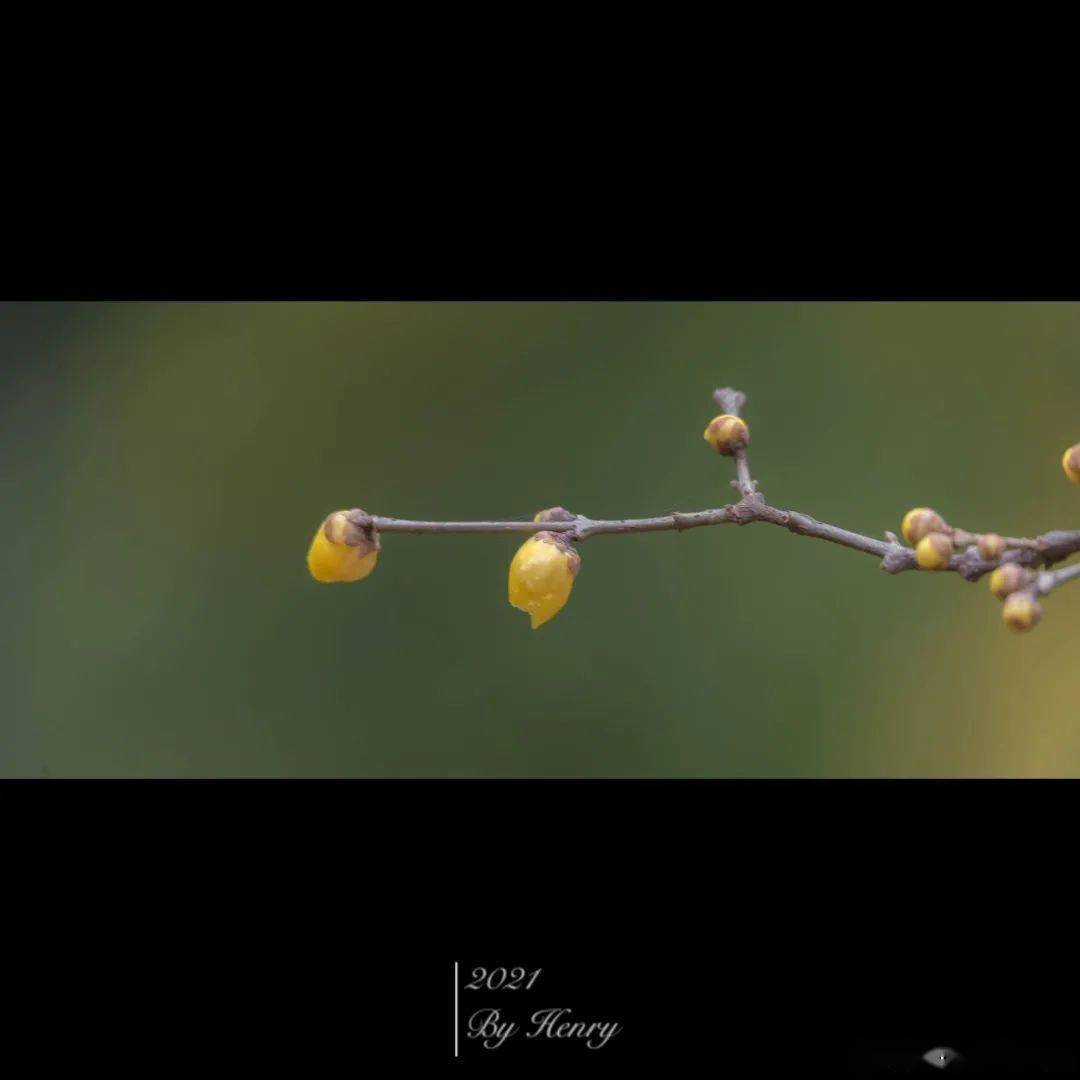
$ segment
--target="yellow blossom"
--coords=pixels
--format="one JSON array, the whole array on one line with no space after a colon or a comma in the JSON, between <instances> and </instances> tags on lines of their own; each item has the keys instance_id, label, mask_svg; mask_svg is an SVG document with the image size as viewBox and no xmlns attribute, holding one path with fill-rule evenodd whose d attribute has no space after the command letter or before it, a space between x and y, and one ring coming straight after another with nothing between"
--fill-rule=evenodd
<instances>
[{"instance_id":1,"label":"yellow blossom","mask_svg":"<svg viewBox=\"0 0 1080 1080\"><path fill-rule=\"evenodd\" d=\"M577 573L580 567L580 556L568 541L554 533L546 530L536 533L521 545L511 561L508 582L508 598L511 605L529 614L532 628L536 629L554 617L567 602Z\"/></svg>"},{"instance_id":2,"label":"yellow blossom","mask_svg":"<svg viewBox=\"0 0 1080 1080\"><path fill-rule=\"evenodd\" d=\"M378 534L374 529L357 523L363 519L363 511L336 511L327 517L316 532L307 554L308 569L315 580L326 583L359 581L366 577L375 569L379 548Z\"/></svg>"}]
</instances>

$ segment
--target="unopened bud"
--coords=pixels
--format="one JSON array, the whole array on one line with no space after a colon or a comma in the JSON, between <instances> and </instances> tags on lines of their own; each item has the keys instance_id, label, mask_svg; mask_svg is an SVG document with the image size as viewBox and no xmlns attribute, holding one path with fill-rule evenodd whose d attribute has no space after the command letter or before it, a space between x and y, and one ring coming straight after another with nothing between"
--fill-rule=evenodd
<instances>
[{"instance_id":1,"label":"unopened bud","mask_svg":"<svg viewBox=\"0 0 1080 1080\"><path fill-rule=\"evenodd\" d=\"M307 555L307 565L313 578L325 583L358 581L368 576L375 567L380 546L378 532L369 524L363 524L367 516L360 510L334 512L326 517L315 534Z\"/></svg>"},{"instance_id":2,"label":"unopened bud","mask_svg":"<svg viewBox=\"0 0 1080 1080\"><path fill-rule=\"evenodd\" d=\"M946 569L949 565L953 550L952 540L945 533L933 532L921 538L916 547L916 560L920 568L933 571Z\"/></svg>"},{"instance_id":3,"label":"unopened bud","mask_svg":"<svg viewBox=\"0 0 1080 1080\"><path fill-rule=\"evenodd\" d=\"M533 521L538 522L561 521L574 521L576 516L564 508L560 506L539 511L534 516Z\"/></svg>"},{"instance_id":4,"label":"unopened bud","mask_svg":"<svg viewBox=\"0 0 1080 1080\"><path fill-rule=\"evenodd\" d=\"M718 453L731 457L737 449L747 446L751 440L748 425L739 417L728 414L721 414L710 421L705 430L703 437Z\"/></svg>"},{"instance_id":5,"label":"unopened bud","mask_svg":"<svg viewBox=\"0 0 1080 1080\"><path fill-rule=\"evenodd\" d=\"M979 535L977 545L980 556L985 559L995 561L1001 557L1005 549L1005 543L1002 537L994 532Z\"/></svg>"},{"instance_id":6,"label":"unopened bud","mask_svg":"<svg viewBox=\"0 0 1080 1080\"><path fill-rule=\"evenodd\" d=\"M1023 631L1031 629L1038 623L1042 615L1042 610L1038 601L1027 592L1017 592L1007 596L1002 609L1002 619L1014 630Z\"/></svg>"},{"instance_id":7,"label":"unopened bud","mask_svg":"<svg viewBox=\"0 0 1080 1080\"><path fill-rule=\"evenodd\" d=\"M992 593L1000 599L1004 599L1027 583L1028 575L1024 568L1016 563L1010 562L1002 565L995 569L990 577L989 586Z\"/></svg>"},{"instance_id":8,"label":"unopened bud","mask_svg":"<svg viewBox=\"0 0 1080 1080\"><path fill-rule=\"evenodd\" d=\"M532 628L536 629L554 617L566 603L581 564L580 555L570 542L558 534L544 530L536 533L521 545L511 561L508 582L508 599L512 606L529 614Z\"/></svg>"},{"instance_id":9,"label":"unopened bud","mask_svg":"<svg viewBox=\"0 0 1080 1080\"><path fill-rule=\"evenodd\" d=\"M924 537L934 532L943 532L947 527L943 518L933 510L925 507L919 507L908 511L903 518L902 527L902 533L906 542L912 546L917 545Z\"/></svg>"},{"instance_id":10,"label":"unopened bud","mask_svg":"<svg viewBox=\"0 0 1080 1080\"><path fill-rule=\"evenodd\" d=\"M1080 484L1080 443L1065 451L1062 460L1062 466L1068 478L1075 484Z\"/></svg>"}]
</instances>

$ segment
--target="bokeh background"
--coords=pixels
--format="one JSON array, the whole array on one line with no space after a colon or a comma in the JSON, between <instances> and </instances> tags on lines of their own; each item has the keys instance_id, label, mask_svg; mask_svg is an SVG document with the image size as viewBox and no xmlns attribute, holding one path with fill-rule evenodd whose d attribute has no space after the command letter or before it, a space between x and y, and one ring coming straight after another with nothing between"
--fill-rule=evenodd
<instances>
[{"instance_id":1,"label":"bokeh background","mask_svg":"<svg viewBox=\"0 0 1080 1080\"><path fill-rule=\"evenodd\" d=\"M307 576L303 556L325 513L357 504L374 513L430 519L524 517L555 503L595 516L640 516L730 502L732 467L703 444L713 387L729 383L747 391L753 468L770 502L878 536L914 504L930 504L959 525L1022 534L1080 525L1080 495L1059 469L1063 448L1080 439L1080 305L1054 303L95 303L0 305L4 613L0 659L0 775L12 777L831 777L1080 776L1080 586L1050 597L1043 623L1027 637L1008 632L987 589L950 575L884 575L873 558L762 526L593 539L582 546L583 567L567 608L538 632L506 602L506 567L521 537L386 535L377 572L357 585L319 586Z\"/></svg>"}]
</instances>

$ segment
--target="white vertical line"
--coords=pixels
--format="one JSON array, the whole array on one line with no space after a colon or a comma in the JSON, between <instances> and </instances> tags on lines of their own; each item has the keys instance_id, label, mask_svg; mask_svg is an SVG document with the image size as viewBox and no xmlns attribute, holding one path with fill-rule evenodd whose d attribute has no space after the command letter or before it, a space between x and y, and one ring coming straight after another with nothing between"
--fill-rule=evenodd
<instances>
[{"instance_id":1,"label":"white vertical line","mask_svg":"<svg viewBox=\"0 0 1080 1080\"><path fill-rule=\"evenodd\" d=\"M454 962L454 1056L456 1060L459 1055L458 1043L459 1037L459 1022L458 1018L459 1012L458 998L459 990L458 967L458 962Z\"/></svg>"}]
</instances>

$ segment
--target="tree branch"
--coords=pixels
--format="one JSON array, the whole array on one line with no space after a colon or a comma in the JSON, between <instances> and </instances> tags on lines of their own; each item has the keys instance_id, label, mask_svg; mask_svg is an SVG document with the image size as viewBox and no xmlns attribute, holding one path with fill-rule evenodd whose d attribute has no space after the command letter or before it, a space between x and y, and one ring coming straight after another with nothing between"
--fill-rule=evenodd
<instances>
[{"instance_id":1,"label":"tree branch","mask_svg":"<svg viewBox=\"0 0 1080 1080\"><path fill-rule=\"evenodd\" d=\"M545 531L562 533L576 543L595 536L678 530L725 524L743 525L760 522L781 526L796 534L816 538L878 557L885 572L893 574L918 568L914 549L903 545L893 533L886 531L884 541L816 520L803 512L772 507L764 499L751 475L745 447L734 451L736 478L732 483L742 496L736 503L692 512L673 512L658 517L603 520L577 515L570 520L528 521L419 521L371 515L361 510L349 511L349 518L357 525L384 533L529 533ZM977 534L955 529L954 538L967 546L952 555L947 569L973 582L1007 561L1027 567L1050 566L1080 550L1080 530L1054 530L1034 538L1005 538L1006 549L999 560L983 559L976 545ZM1080 575L1080 562L1060 571L1039 573L1032 590L1040 596ZM715 389L713 398L727 414L739 416L746 403L746 394L729 387Z\"/></svg>"},{"instance_id":2,"label":"tree branch","mask_svg":"<svg viewBox=\"0 0 1080 1080\"><path fill-rule=\"evenodd\" d=\"M674 512L662 516L632 519L592 519L580 514L570 521L426 521L392 518L352 511L350 515L356 524L383 532L399 532L416 534L449 533L528 533L546 531L566 533L573 542L600 535L682 530L705 526L762 522L781 526L796 534L820 539L882 558L882 569L893 574L917 568L914 550L893 539L880 540L819 521L799 511L779 509L768 505L757 493L732 505L689 512ZM1014 561L1026 567L1040 563L1050 565L1080 550L1080 530L1050 532L1034 539L1025 549L1008 551L997 561L983 560L974 546L953 556L948 568L973 582L1004 562Z\"/></svg>"},{"instance_id":3,"label":"tree branch","mask_svg":"<svg viewBox=\"0 0 1080 1080\"><path fill-rule=\"evenodd\" d=\"M367 515L355 519L357 524L374 526L378 532L401 532L418 534L435 533L526 533L544 531L567 533L571 540L579 541L595 535L677 530L724 523L731 520L729 506L686 513L674 512L663 516L637 519L595 520L578 514L572 521L492 521L450 522L418 521Z\"/></svg>"}]
</instances>

